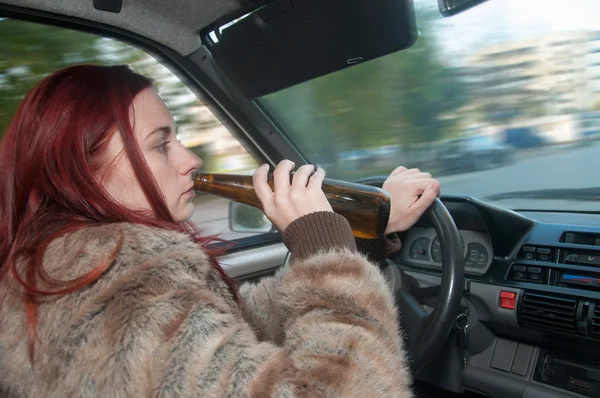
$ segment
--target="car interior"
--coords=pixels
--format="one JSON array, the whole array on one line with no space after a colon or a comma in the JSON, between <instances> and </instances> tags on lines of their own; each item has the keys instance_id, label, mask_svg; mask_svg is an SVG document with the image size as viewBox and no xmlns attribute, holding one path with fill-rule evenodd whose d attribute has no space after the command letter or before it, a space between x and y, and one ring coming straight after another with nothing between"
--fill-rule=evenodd
<instances>
[{"instance_id":1,"label":"car interior","mask_svg":"<svg viewBox=\"0 0 600 398\"><path fill-rule=\"evenodd\" d=\"M588 127L599 102L600 86L578 103L578 87L593 86L595 80L576 75L583 66L566 66L556 92L547 81L557 75L549 68L534 71L538 48L570 48L567 59L579 59L576 42L587 42L581 56L595 56L600 35L594 30L600 7L590 0L556 3L551 11L544 1L474 0L381 0L373 3L356 0L51 0L0 0L0 131L23 92L35 82L24 75L42 76L68 64L101 60L106 63L131 63L155 72L158 87L169 95L188 98L172 107L182 114L177 123L185 124L192 114L199 121L180 138L205 156L205 169L243 173L264 162L274 166L283 159L320 165L335 178L381 187L388 173L397 166L418 167L441 178L442 195L415 226L401 234L402 249L379 264L395 296L411 362L416 397L470 397L525 398L600 397L600 196L597 190L595 132L566 133L585 109ZM248 226L243 219L254 211L234 203L199 197L198 226L229 231L222 236L234 243L220 259L227 273L242 284L271 275L289 262L289 252L266 218ZM488 124L475 130L500 137L503 130L541 131L545 144L509 148L511 157L495 166L447 174L435 155L463 123L467 132L483 120ZM464 55L465 64L445 66L444 50ZM436 45L425 27L429 20L435 20L443 39ZM573 23L552 33L552 44L538 44L546 31L568 20ZM555 12L541 28L532 28L545 12ZM188 91L169 92L172 77ZM437 56L425 55L424 48L441 47ZM392 82L380 77L386 73L402 76ZM45 70L35 69L46 56ZM465 29L470 20L479 31ZM589 69L600 65L599 60L589 62ZM198 139L197 130L210 131ZM431 131L449 131L443 136Z\"/></svg>"}]
</instances>

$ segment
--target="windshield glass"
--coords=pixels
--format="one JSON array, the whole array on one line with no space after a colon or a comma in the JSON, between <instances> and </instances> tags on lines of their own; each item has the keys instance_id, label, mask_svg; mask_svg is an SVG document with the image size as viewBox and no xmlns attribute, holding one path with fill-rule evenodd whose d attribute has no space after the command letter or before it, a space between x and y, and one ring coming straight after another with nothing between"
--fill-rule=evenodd
<instances>
[{"instance_id":1,"label":"windshield glass","mask_svg":"<svg viewBox=\"0 0 600 398\"><path fill-rule=\"evenodd\" d=\"M412 48L304 83L260 99L260 103L310 161L323 166L330 177L351 180L374 175L385 175L399 165L430 171L441 180L443 193L469 195L515 209L600 211L600 202L594 190L585 189L597 186L600 162L600 3L596 0L575 0L550 8L547 0L492 0L454 17L442 18L436 8L437 1L417 0L415 4L420 37Z\"/></svg>"}]
</instances>

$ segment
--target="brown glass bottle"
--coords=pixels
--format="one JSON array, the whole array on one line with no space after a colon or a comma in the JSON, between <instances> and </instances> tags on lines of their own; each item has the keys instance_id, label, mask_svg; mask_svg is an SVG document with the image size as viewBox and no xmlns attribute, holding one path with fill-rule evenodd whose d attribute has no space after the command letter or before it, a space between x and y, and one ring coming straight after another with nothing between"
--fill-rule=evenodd
<instances>
[{"instance_id":1,"label":"brown glass bottle","mask_svg":"<svg viewBox=\"0 0 600 398\"><path fill-rule=\"evenodd\" d=\"M389 196L384 190L370 186L325 178L322 188L333 210L347 219L352 227L354 236L359 238L374 239L383 235L387 227L391 204ZM261 203L256 195L253 187L252 176L246 175L206 173L197 173L194 177L194 190L216 195L234 201L253 206L262 209ZM268 183L273 188L273 176L269 174Z\"/></svg>"}]
</instances>

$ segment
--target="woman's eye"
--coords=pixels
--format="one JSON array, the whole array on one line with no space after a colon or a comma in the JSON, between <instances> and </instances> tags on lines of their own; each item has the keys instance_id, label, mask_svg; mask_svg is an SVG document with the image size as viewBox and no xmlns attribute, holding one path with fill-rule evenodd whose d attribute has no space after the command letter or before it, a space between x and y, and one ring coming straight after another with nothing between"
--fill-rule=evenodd
<instances>
[{"instance_id":1,"label":"woman's eye","mask_svg":"<svg viewBox=\"0 0 600 398\"><path fill-rule=\"evenodd\" d=\"M168 151L168 145L170 141L166 141L156 146L156 150L157 149L159 153L164 154Z\"/></svg>"}]
</instances>

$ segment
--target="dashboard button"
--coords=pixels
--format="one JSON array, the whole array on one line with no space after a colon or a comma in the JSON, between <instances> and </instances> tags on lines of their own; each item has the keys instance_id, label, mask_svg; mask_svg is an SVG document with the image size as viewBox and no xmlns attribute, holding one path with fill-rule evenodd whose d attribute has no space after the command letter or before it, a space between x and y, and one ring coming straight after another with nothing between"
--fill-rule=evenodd
<instances>
[{"instance_id":1,"label":"dashboard button","mask_svg":"<svg viewBox=\"0 0 600 398\"><path fill-rule=\"evenodd\" d=\"M500 307L505 309L514 310L516 306L516 293L507 291L501 291L499 296L500 298Z\"/></svg>"},{"instance_id":2,"label":"dashboard button","mask_svg":"<svg viewBox=\"0 0 600 398\"><path fill-rule=\"evenodd\" d=\"M523 259L532 261L535 260L535 256L536 248L532 246L523 246L522 250L523 254Z\"/></svg>"},{"instance_id":3,"label":"dashboard button","mask_svg":"<svg viewBox=\"0 0 600 398\"><path fill-rule=\"evenodd\" d=\"M518 271L514 271L513 274L513 279L516 281L526 281L528 280L526 272Z\"/></svg>"},{"instance_id":4,"label":"dashboard button","mask_svg":"<svg viewBox=\"0 0 600 398\"><path fill-rule=\"evenodd\" d=\"M523 258L526 260L531 260L531 261L535 260L535 253L533 252L525 252Z\"/></svg>"},{"instance_id":5,"label":"dashboard button","mask_svg":"<svg viewBox=\"0 0 600 398\"><path fill-rule=\"evenodd\" d=\"M528 273L533 274L540 274L542 273L542 269L539 267L528 267L527 270Z\"/></svg>"},{"instance_id":6,"label":"dashboard button","mask_svg":"<svg viewBox=\"0 0 600 398\"><path fill-rule=\"evenodd\" d=\"M550 254L542 254L538 253L536 259L537 257L537 261L550 262L551 262L551 258Z\"/></svg>"},{"instance_id":7,"label":"dashboard button","mask_svg":"<svg viewBox=\"0 0 600 398\"><path fill-rule=\"evenodd\" d=\"M525 272L527 271L527 267L526 266L518 265L514 265L513 267L513 271Z\"/></svg>"},{"instance_id":8,"label":"dashboard button","mask_svg":"<svg viewBox=\"0 0 600 398\"><path fill-rule=\"evenodd\" d=\"M537 253L540 254L549 254L551 253L551 249L547 248L537 248Z\"/></svg>"},{"instance_id":9,"label":"dashboard button","mask_svg":"<svg viewBox=\"0 0 600 398\"><path fill-rule=\"evenodd\" d=\"M543 283L542 275L540 274L528 274L528 280L529 282L538 283Z\"/></svg>"}]
</instances>

